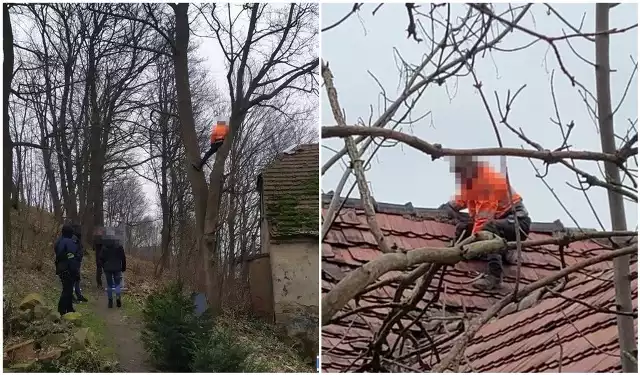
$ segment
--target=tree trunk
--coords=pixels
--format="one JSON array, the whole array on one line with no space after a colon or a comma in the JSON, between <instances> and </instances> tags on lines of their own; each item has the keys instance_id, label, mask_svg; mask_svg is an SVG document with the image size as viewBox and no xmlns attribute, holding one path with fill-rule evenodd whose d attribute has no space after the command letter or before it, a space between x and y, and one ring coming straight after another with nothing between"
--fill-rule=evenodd
<instances>
[{"instance_id":1,"label":"tree trunk","mask_svg":"<svg viewBox=\"0 0 640 375\"><path fill-rule=\"evenodd\" d=\"M236 176L237 170L235 169L240 167L237 161L237 155L234 155L232 167L230 173L228 184L229 189L228 198L228 202L227 223L229 238L227 253L227 258L225 261L225 276L232 276L234 267L236 248L236 239L235 235L236 231L237 206L237 196L234 190L238 188L236 181Z\"/></svg>"},{"instance_id":2,"label":"tree trunk","mask_svg":"<svg viewBox=\"0 0 640 375\"><path fill-rule=\"evenodd\" d=\"M16 149L16 170L18 175L16 184L14 186L12 206L15 210L19 208L19 203L21 200L24 202L24 156L24 150Z\"/></svg>"},{"instance_id":3,"label":"tree trunk","mask_svg":"<svg viewBox=\"0 0 640 375\"><path fill-rule=\"evenodd\" d=\"M9 100L13 75L14 63L13 36L9 10L10 5L5 3L3 6L3 52L4 56L3 69L4 78L3 91L4 130L3 151L3 176L4 182L3 186L4 192L4 204L3 211L5 244L11 244L11 233L10 216L11 206L7 203L11 201L11 196L13 181L13 147L10 131Z\"/></svg>"},{"instance_id":4,"label":"tree trunk","mask_svg":"<svg viewBox=\"0 0 640 375\"><path fill-rule=\"evenodd\" d=\"M188 164L199 162L200 152L197 137L193 112L188 69L188 52L189 36L188 3L173 4L176 19L175 26L175 47L173 56L177 98L178 98L178 112L181 123L181 137L185 147L187 167L187 175L191 185L194 197L195 219L195 232L202 261L202 276L205 282L205 286L197 285L201 292L205 292L210 299L212 295L211 291L212 279L210 269L210 261L209 252L204 240L205 217L207 213L207 185L203 173L197 171Z\"/></svg>"},{"instance_id":5,"label":"tree trunk","mask_svg":"<svg viewBox=\"0 0 640 375\"><path fill-rule=\"evenodd\" d=\"M52 152L50 149L50 142L47 141L43 133L43 139L41 143L43 159L43 165L47 179L48 187L53 207L54 215L57 221L61 224L63 217L62 207L60 197L57 189L56 179L51 160L52 156ZM41 125L46 127L46 124Z\"/></svg>"},{"instance_id":6,"label":"tree trunk","mask_svg":"<svg viewBox=\"0 0 640 375\"><path fill-rule=\"evenodd\" d=\"M224 180L224 167L226 158L230 151L233 140L233 134L236 124L241 124L244 119L244 114L241 119L235 120L232 118L230 125L230 132L227 136L224 143L216 153L216 159L210 175L210 181L207 202L206 218L205 219L203 240L204 246L208 254L214 254L212 258L218 260L217 251L219 247L218 238L220 219L220 210L222 191ZM219 311L222 303L221 298L211 299L211 309L215 312ZM222 281L219 277L216 285L210 284L213 289L210 289L210 296L216 295L214 290L217 285L221 287ZM218 263L216 276L222 274L223 270Z\"/></svg>"},{"instance_id":7,"label":"tree trunk","mask_svg":"<svg viewBox=\"0 0 640 375\"><path fill-rule=\"evenodd\" d=\"M88 183L86 209L84 217L84 237L88 238L93 231L96 225L99 225L103 216L101 200L102 196L102 171L105 161L101 139L103 131L101 122L98 102L97 83L97 74L95 42L97 32L95 30L88 47L88 58L87 81L89 89L90 133L89 148Z\"/></svg>"},{"instance_id":8,"label":"tree trunk","mask_svg":"<svg viewBox=\"0 0 640 375\"><path fill-rule=\"evenodd\" d=\"M613 117L611 105L609 50L609 34L603 33L609 29L609 4L596 4L596 33L602 33L595 37L596 86L597 92L598 118L601 137L602 152L615 154L616 148L614 134ZM622 371L626 373L637 373L637 351L633 316L616 315L618 330ZM629 275L630 257L629 255L613 259L616 305L618 311L633 311ZM607 189L612 227L613 231L623 231L627 230L623 197L622 194ZM613 163L605 162L606 181L618 186L621 180L618 167Z\"/></svg>"},{"instance_id":9,"label":"tree trunk","mask_svg":"<svg viewBox=\"0 0 640 375\"><path fill-rule=\"evenodd\" d=\"M156 268L155 277L161 276L162 272L168 267L169 263L170 248L169 247L171 240L171 226L173 225L171 207L169 200L169 187L168 176L167 176L169 167L168 154L166 138L168 137L166 125L166 120L163 135L163 146L161 160L161 186L160 199L162 215L161 242L161 258L159 263L159 267Z\"/></svg>"}]
</instances>

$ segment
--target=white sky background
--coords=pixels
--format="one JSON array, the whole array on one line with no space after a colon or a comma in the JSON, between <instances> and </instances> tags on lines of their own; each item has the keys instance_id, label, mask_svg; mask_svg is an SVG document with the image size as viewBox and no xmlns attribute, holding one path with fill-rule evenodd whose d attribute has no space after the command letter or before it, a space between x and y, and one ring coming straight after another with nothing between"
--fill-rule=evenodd
<instances>
[{"instance_id":1,"label":"white sky background","mask_svg":"<svg viewBox=\"0 0 640 375\"><path fill-rule=\"evenodd\" d=\"M372 12L377 4L366 4L359 13L360 18L353 16L339 26L322 34L321 47L323 61L330 63L340 102L346 113L348 124L355 124L359 116L368 120L370 104L377 111L379 87L366 71L369 70L379 79L390 97L399 94L398 75L392 49L397 47L403 58L411 63L418 63L429 46L406 38L408 19L405 4L385 4L373 17ZM555 91L563 123L576 122L569 141L574 150L601 151L599 135L576 88L572 88L568 78L562 74L552 51L546 53L549 45L540 42L519 52L496 52L476 60L476 71L492 107L497 114L493 91L497 90L503 106L508 88L514 93L523 83L528 85L516 100L508 121L514 126L522 128L528 137L550 149L559 147L562 141L559 128L548 119L555 115L550 90L551 71L555 69ZM436 207L449 199L455 190L455 180L449 171L449 163L445 158L434 161L427 155L406 146L399 146L378 150L367 176L372 194L378 202L403 204L411 201L415 207ZM406 126L399 130L413 134L424 140L451 148L497 147L498 143L488 116L478 93L473 87L473 78L469 76L459 80L456 94L451 102L444 87L429 87L415 110L417 118L431 109L433 118L427 117L410 128ZM523 158L508 158L508 165L511 183L522 196L533 221L549 222L559 219L567 226L576 226L535 173L528 160ZM613 109L617 106L633 69L637 56L637 28L626 33L611 35L610 54L611 67L618 71L611 74ZM575 174L561 165L552 165L546 180L582 227L601 229L582 193L567 186L565 181L578 186ZM562 28L571 33L555 16L546 16L544 5L538 3L532 7L535 21L528 14L521 25L545 35L562 36ZM593 67L579 60L563 41L558 45L564 63L570 72L595 95L595 73ZM558 4L553 7L573 25L579 25L582 15L586 13L583 30L591 33L595 27L595 4ZM628 119L637 120L637 78L634 78L627 97L614 118L616 134L624 135L629 124ZM638 23L637 4L621 4L610 11L610 27L624 27ZM589 190L589 196L605 228L611 228L606 189L594 187ZM349 12L354 4L322 4L321 21L323 28L333 24ZM325 193L335 189L345 167L337 162L322 178L322 189ZM517 31L508 35L498 47L511 48L525 44L533 39ZM594 44L575 37L571 45L586 58L594 62ZM525 144L505 127L500 125L500 131L505 147L519 147ZM635 229L638 221L637 204L627 202L625 206L628 228ZM335 125L324 88L322 94L322 125ZM601 178L602 174L594 162L578 162L576 166ZM337 150L345 146L342 139L322 140L325 145ZM333 152L322 148L322 165L332 156ZM449 93L456 92L453 79L448 84ZM499 158L490 158L491 164L499 169ZM344 196L355 179L351 178L343 191ZM350 197L359 197L356 187ZM457 12L464 5L456 4Z\"/></svg>"}]
</instances>

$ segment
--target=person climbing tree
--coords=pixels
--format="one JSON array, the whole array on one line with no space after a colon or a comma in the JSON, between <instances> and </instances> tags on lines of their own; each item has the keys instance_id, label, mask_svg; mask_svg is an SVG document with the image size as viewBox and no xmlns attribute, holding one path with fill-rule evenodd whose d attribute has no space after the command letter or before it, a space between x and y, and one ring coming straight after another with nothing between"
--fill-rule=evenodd
<instances>
[{"instance_id":1,"label":"person climbing tree","mask_svg":"<svg viewBox=\"0 0 640 375\"><path fill-rule=\"evenodd\" d=\"M126 257L123 246L120 243L114 236L103 236L101 254L101 263L104 271L107 284L108 308L113 308L113 293L115 290L117 307L122 307L121 296L121 286L122 272L126 272Z\"/></svg>"},{"instance_id":2,"label":"person climbing tree","mask_svg":"<svg viewBox=\"0 0 640 375\"><path fill-rule=\"evenodd\" d=\"M78 272L76 276L76 280L74 282L75 297L73 299L74 302L87 302L88 300L83 296L80 285L81 273L81 266L84 254L84 249L81 240L81 226L77 224L72 224L73 234L72 239L78 247Z\"/></svg>"},{"instance_id":3,"label":"person climbing tree","mask_svg":"<svg viewBox=\"0 0 640 375\"><path fill-rule=\"evenodd\" d=\"M56 273L60 278L62 285L62 290L58 304L58 311L61 316L70 312L75 312L73 305L73 285L78 276L80 264L78 260L80 250L77 243L73 239L73 230L72 226L68 224L63 224L61 231L61 236L54 244L55 259Z\"/></svg>"},{"instance_id":4,"label":"person climbing tree","mask_svg":"<svg viewBox=\"0 0 640 375\"><path fill-rule=\"evenodd\" d=\"M210 139L210 147L208 151L207 151L198 165L192 164L193 168L200 172L206 162L221 146L224 142L224 140L227 135L229 131L229 126L226 121L219 120L212 128Z\"/></svg>"},{"instance_id":5,"label":"person climbing tree","mask_svg":"<svg viewBox=\"0 0 640 375\"><path fill-rule=\"evenodd\" d=\"M509 198L509 185L505 177L485 163L474 160L472 156L456 156L454 160L453 171L460 189L454 199L440 206L440 209L446 210L450 215L460 219L458 212L465 208L469 210L470 221L459 221L456 227L455 237L458 242L464 231L464 238L483 230L495 234L508 241L516 241L516 231L521 230L521 240L526 239L530 230L531 220L525 207L521 196L511 189L511 202ZM498 288L502 282L503 260L507 255L507 251L496 254L489 254L485 257L488 262L488 273L473 284L477 289L488 290ZM513 212L517 218L518 228Z\"/></svg>"}]
</instances>

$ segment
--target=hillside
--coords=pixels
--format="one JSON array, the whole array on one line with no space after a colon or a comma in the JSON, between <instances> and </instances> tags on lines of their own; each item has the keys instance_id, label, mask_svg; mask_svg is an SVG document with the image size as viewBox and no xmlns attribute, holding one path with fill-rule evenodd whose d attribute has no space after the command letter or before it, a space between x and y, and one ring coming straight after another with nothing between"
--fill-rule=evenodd
<instances>
[{"instance_id":1,"label":"hillside","mask_svg":"<svg viewBox=\"0 0 640 375\"><path fill-rule=\"evenodd\" d=\"M5 246L4 259L3 309L4 313L4 371L21 372L149 372L158 370L141 337L141 332L144 328L144 306L150 295L158 296L166 285L172 282L168 277L158 280L153 278L154 263L128 256L122 309L107 309L105 292L95 286L95 259L92 251L86 251L82 267L82 289L89 302L74 304L79 315L70 319L60 318L55 311L61 287L55 273L51 248L57 236L58 227L50 213L30 208L12 212L12 246ZM310 372L314 369L302 360L295 350L285 343L273 329L248 317L226 312L213 319L214 330L206 340L212 341L221 336L226 341L202 350L212 356L228 354L224 350L241 353L245 358L240 358L244 371L285 372Z\"/></svg>"}]
</instances>

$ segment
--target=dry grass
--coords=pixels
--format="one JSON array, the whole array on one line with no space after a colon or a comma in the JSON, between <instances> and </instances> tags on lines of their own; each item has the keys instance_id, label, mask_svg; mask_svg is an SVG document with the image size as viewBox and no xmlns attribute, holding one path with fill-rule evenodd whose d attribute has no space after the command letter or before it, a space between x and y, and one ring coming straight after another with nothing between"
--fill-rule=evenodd
<instances>
[{"instance_id":1,"label":"dry grass","mask_svg":"<svg viewBox=\"0 0 640 375\"><path fill-rule=\"evenodd\" d=\"M4 300L16 303L27 294L33 292L39 293L54 307L60 291L59 281L55 274L53 258L53 243L59 235L59 227L50 213L31 208L21 208L21 211L12 211L12 246L5 246L4 257ZM285 343L273 327L248 317L246 306L242 308L229 308L217 318L217 323L230 329L238 340L252 350L252 361L260 364L270 372L315 372L315 368L300 358L294 348ZM157 280L154 276L155 266L153 262L128 255L125 282L128 302L122 306L130 316L139 317L146 298L155 290L176 278L175 273L170 271ZM81 311L103 345L102 350L108 355L112 352L109 343L108 334L108 327L87 307ZM84 289L95 283L95 260L93 251L86 251L82 267ZM238 291L238 286L225 285L225 289Z\"/></svg>"},{"instance_id":2,"label":"dry grass","mask_svg":"<svg viewBox=\"0 0 640 375\"><path fill-rule=\"evenodd\" d=\"M279 337L279 333L271 326L256 320L247 319L243 317L239 318L234 314L226 312L217 318L217 324L221 325L230 330L239 342L251 349L253 353L250 356L251 361L258 363L263 367L265 372L272 373L306 373L315 372L315 368L310 364L302 360L293 347L288 345Z\"/></svg>"},{"instance_id":3,"label":"dry grass","mask_svg":"<svg viewBox=\"0 0 640 375\"><path fill-rule=\"evenodd\" d=\"M12 239L13 243L9 246L5 245L3 268L3 297L5 306L17 306L21 299L30 293L39 293L44 299L46 304L55 311L60 293L60 282L55 273L55 268L53 258L53 244L59 233L59 227L50 213L27 207L17 211L12 211ZM90 310L87 304L76 305L76 309L83 315L83 325L91 329L95 337L100 351L107 360L115 359L114 351L109 343L106 324ZM89 262L83 262L83 275L95 274L95 269L91 270ZM7 342L22 341L22 337L7 337Z\"/></svg>"}]
</instances>

